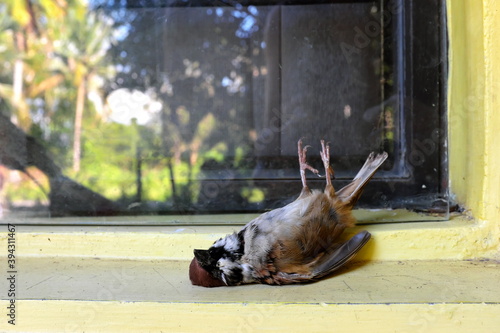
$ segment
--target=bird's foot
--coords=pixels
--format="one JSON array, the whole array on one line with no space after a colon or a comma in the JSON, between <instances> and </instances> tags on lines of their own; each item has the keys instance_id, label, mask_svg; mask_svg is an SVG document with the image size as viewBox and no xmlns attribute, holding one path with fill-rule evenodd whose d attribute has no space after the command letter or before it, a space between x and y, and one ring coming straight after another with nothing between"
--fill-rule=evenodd
<instances>
[{"instance_id":1,"label":"bird's foot","mask_svg":"<svg viewBox=\"0 0 500 333\"><path fill-rule=\"evenodd\" d=\"M325 170L325 174L327 187L332 185L331 180L334 176L334 172L333 169L330 164L330 150L329 145L327 142L326 144L324 140L321 140L322 151L320 153L324 166Z\"/></svg>"},{"instance_id":2,"label":"bird's foot","mask_svg":"<svg viewBox=\"0 0 500 333\"><path fill-rule=\"evenodd\" d=\"M314 173L318 175L319 171L308 164L307 165L306 157L306 153L309 146L302 147L302 140L301 138L298 142L298 153L300 170L300 174L302 182L303 188L307 190L307 186L305 172L307 170L309 170Z\"/></svg>"}]
</instances>

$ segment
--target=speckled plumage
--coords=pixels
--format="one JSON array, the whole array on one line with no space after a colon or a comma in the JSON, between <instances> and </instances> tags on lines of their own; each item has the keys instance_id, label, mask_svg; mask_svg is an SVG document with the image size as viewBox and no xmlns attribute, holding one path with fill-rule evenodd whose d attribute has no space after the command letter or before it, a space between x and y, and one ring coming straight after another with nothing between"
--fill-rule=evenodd
<instances>
[{"instance_id":1,"label":"speckled plumage","mask_svg":"<svg viewBox=\"0 0 500 333\"><path fill-rule=\"evenodd\" d=\"M190 279L193 284L208 287L223 285L229 286L250 283L285 284L314 281L329 274L340 267L357 253L370 238L370 234L364 230L345 242L341 236L345 228L354 226L355 220L350 211L358 199L363 188L387 157L387 153L377 154L371 153L364 165L350 184L336 192L331 183L332 170L329 161L329 147L322 141L321 155L326 173L326 186L324 191L310 190L306 185L305 170L319 172L307 164L305 159L307 147L303 148L299 139L298 148L300 170L303 187L302 192L296 200L285 206L265 213L248 223L241 231L229 235L217 241L207 250L195 250L195 257L190 267Z\"/></svg>"}]
</instances>

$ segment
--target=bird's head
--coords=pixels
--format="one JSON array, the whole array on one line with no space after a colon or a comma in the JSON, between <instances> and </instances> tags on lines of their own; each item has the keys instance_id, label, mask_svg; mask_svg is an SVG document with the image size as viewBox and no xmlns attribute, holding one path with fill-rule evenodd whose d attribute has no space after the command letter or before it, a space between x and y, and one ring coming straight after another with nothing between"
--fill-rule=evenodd
<instances>
[{"instance_id":1,"label":"bird's head","mask_svg":"<svg viewBox=\"0 0 500 333\"><path fill-rule=\"evenodd\" d=\"M189 273L192 284L207 287L213 287L229 285L239 285L243 279L241 263L239 261L242 255L243 249L242 241L237 234L232 234L215 242L208 250L194 249L194 257L190 265Z\"/></svg>"}]
</instances>

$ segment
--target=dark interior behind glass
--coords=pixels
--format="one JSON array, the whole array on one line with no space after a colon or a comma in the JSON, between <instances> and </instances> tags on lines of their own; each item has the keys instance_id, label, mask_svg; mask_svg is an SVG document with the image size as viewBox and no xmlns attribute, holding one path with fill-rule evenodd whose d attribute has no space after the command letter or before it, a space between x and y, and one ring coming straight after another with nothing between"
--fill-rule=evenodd
<instances>
[{"instance_id":1,"label":"dark interior behind glass","mask_svg":"<svg viewBox=\"0 0 500 333\"><path fill-rule=\"evenodd\" d=\"M115 141L124 141L121 148L128 157L128 164L117 163L116 177L120 178L120 168L129 169L122 186L116 186L116 195L110 199L117 204L111 211L91 212L74 207L62 212L52 211L52 215L149 214L177 214L259 212L291 202L301 190L297 158L297 141L301 138L310 146L308 158L313 166L322 169L319 151L321 138L330 141L336 188L343 186L355 175L370 152L388 151L389 158L367 187L357 207L376 209L405 209L428 213L420 218L446 218L448 212L445 108L446 42L443 2L438 0L410 1L397 0L359 1L245 1L241 2L205 1L95 1L89 1L94 11L102 11L116 23L116 42L108 51L117 75L105 87L109 111L103 122L123 127L122 137L117 137L116 131L99 130L99 139L87 137L86 142L105 150ZM102 178L76 179L86 187L99 193L97 183L104 184L109 180L103 174ZM310 187L324 187L324 179L308 174ZM82 168L96 163L83 147Z\"/></svg>"}]
</instances>

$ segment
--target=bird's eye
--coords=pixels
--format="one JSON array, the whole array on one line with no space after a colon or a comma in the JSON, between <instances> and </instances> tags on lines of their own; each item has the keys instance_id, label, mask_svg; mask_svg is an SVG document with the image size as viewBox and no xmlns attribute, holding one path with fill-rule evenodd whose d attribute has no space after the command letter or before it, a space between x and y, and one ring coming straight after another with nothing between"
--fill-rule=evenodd
<instances>
[{"instance_id":1,"label":"bird's eye","mask_svg":"<svg viewBox=\"0 0 500 333\"><path fill-rule=\"evenodd\" d=\"M211 247L213 248L209 248L208 253L212 259L217 259L222 257L224 253L224 249L220 247Z\"/></svg>"},{"instance_id":2,"label":"bird's eye","mask_svg":"<svg viewBox=\"0 0 500 333\"><path fill-rule=\"evenodd\" d=\"M213 257L216 253L217 252L213 249L215 248L210 248L208 251L209 255Z\"/></svg>"}]
</instances>

